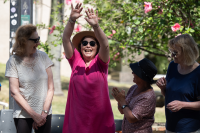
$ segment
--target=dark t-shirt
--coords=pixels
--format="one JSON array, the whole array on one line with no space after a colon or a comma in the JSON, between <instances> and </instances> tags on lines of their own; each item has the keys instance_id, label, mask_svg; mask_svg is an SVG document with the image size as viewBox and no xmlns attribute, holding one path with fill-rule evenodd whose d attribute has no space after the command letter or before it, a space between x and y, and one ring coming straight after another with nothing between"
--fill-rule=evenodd
<instances>
[{"instance_id":1,"label":"dark t-shirt","mask_svg":"<svg viewBox=\"0 0 200 133\"><path fill-rule=\"evenodd\" d=\"M166 78L167 82L165 98L165 108L167 105L167 104L175 100L183 101L188 102L192 102L199 101L200 99L200 66L199 66L194 70L188 74L183 75L178 72L178 67L177 69L178 64L172 61L169 65L167 74ZM166 108L165 109L166 115L166 129L173 132L177 132L186 133L195 131L199 129L200 127L200 111L196 111L187 109L182 109L177 112L173 112Z\"/></svg>"}]
</instances>

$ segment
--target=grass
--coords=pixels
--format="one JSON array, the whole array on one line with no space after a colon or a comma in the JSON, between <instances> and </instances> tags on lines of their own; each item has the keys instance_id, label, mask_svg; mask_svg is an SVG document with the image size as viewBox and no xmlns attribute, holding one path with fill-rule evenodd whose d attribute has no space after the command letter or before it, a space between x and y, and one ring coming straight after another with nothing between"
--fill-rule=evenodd
<instances>
[{"instance_id":1,"label":"grass","mask_svg":"<svg viewBox=\"0 0 200 133\"><path fill-rule=\"evenodd\" d=\"M62 89L64 96L54 96L53 99L52 106L53 114L64 114L65 112L66 103L67 99L68 89L69 82L69 78L63 77L61 77ZM2 85L0 95L0 101L3 102L9 103L9 83L7 78L5 78L5 71L6 65L4 64L0 64L0 82ZM114 87L118 87L119 89L123 89L127 92L129 88L131 85L126 84L112 83L108 83L109 87L110 97L111 104L114 116L114 119L123 119L123 115L119 113L116 100L112 97L111 93L111 89ZM155 122L165 122L165 114L164 107L162 108L156 108L155 118ZM158 89L154 84L153 87L155 90L159 90ZM0 110L1 109L4 107L0 106ZM7 110L10 107L6 107Z\"/></svg>"}]
</instances>

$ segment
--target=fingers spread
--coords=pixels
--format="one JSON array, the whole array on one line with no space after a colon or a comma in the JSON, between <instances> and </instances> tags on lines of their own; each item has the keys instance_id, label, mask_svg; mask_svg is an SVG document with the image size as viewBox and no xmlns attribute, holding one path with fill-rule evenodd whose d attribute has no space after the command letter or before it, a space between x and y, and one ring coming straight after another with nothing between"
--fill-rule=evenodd
<instances>
[{"instance_id":1,"label":"fingers spread","mask_svg":"<svg viewBox=\"0 0 200 133\"><path fill-rule=\"evenodd\" d=\"M79 3L77 3L75 9L78 9L79 5Z\"/></svg>"},{"instance_id":2,"label":"fingers spread","mask_svg":"<svg viewBox=\"0 0 200 133\"><path fill-rule=\"evenodd\" d=\"M73 4L71 2L71 10L75 9L73 8Z\"/></svg>"},{"instance_id":3,"label":"fingers spread","mask_svg":"<svg viewBox=\"0 0 200 133\"><path fill-rule=\"evenodd\" d=\"M81 7L78 12L80 13L83 9L83 7Z\"/></svg>"},{"instance_id":4,"label":"fingers spread","mask_svg":"<svg viewBox=\"0 0 200 133\"><path fill-rule=\"evenodd\" d=\"M94 13L93 8L91 8L91 13Z\"/></svg>"},{"instance_id":5,"label":"fingers spread","mask_svg":"<svg viewBox=\"0 0 200 133\"><path fill-rule=\"evenodd\" d=\"M78 7L79 9L82 5L82 4L81 2Z\"/></svg>"},{"instance_id":6,"label":"fingers spread","mask_svg":"<svg viewBox=\"0 0 200 133\"><path fill-rule=\"evenodd\" d=\"M88 12L91 13L91 11L88 7Z\"/></svg>"},{"instance_id":7,"label":"fingers spread","mask_svg":"<svg viewBox=\"0 0 200 133\"><path fill-rule=\"evenodd\" d=\"M87 11L85 11L88 18L89 18L89 12Z\"/></svg>"},{"instance_id":8,"label":"fingers spread","mask_svg":"<svg viewBox=\"0 0 200 133\"><path fill-rule=\"evenodd\" d=\"M96 15L98 19L98 10L96 10Z\"/></svg>"}]
</instances>

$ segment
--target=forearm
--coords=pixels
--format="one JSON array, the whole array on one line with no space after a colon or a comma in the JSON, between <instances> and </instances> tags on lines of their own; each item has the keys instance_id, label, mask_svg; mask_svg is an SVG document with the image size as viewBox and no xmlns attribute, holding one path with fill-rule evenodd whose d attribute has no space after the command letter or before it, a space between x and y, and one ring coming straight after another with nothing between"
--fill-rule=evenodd
<instances>
[{"instance_id":1,"label":"forearm","mask_svg":"<svg viewBox=\"0 0 200 133\"><path fill-rule=\"evenodd\" d=\"M68 21L67 24L64 29L63 36L63 40L70 40L70 38L72 34L74 29L75 23L70 23L72 22ZM74 20L74 22L75 22L75 21Z\"/></svg>"},{"instance_id":2,"label":"forearm","mask_svg":"<svg viewBox=\"0 0 200 133\"><path fill-rule=\"evenodd\" d=\"M107 49L109 48L108 40L105 34L101 28L100 28L99 24L93 27L95 34L95 35L99 42L102 48Z\"/></svg>"},{"instance_id":3,"label":"forearm","mask_svg":"<svg viewBox=\"0 0 200 133\"><path fill-rule=\"evenodd\" d=\"M73 32L75 23L72 23L68 21L67 24L64 29L63 38L62 36L63 46L65 51L65 55L68 59L72 57L71 56L73 55L73 47L71 43L70 38Z\"/></svg>"},{"instance_id":4,"label":"forearm","mask_svg":"<svg viewBox=\"0 0 200 133\"><path fill-rule=\"evenodd\" d=\"M98 40L100 45L99 54L100 59L102 59L102 61L107 62L108 62L109 58L109 45L108 40L105 34L101 28L99 26L95 26L94 29L95 35Z\"/></svg>"},{"instance_id":5,"label":"forearm","mask_svg":"<svg viewBox=\"0 0 200 133\"><path fill-rule=\"evenodd\" d=\"M124 115L129 122L130 123L134 123L138 121L138 120L132 113L132 112L129 107L125 107L123 110Z\"/></svg>"},{"instance_id":6,"label":"forearm","mask_svg":"<svg viewBox=\"0 0 200 133\"><path fill-rule=\"evenodd\" d=\"M182 108L185 109L196 110L200 110L200 101L196 101L198 102L182 102Z\"/></svg>"},{"instance_id":7,"label":"forearm","mask_svg":"<svg viewBox=\"0 0 200 133\"><path fill-rule=\"evenodd\" d=\"M132 114L132 112L129 107L128 105L127 107L126 107L123 109L122 110L123 113L126 118L129 122L130 123L134 123L134 122L138 121L136 117ZM126 101L124 100L125 101L120 101L120 105L123 105L121 106L126 105L127 105Z\"/></svg>"},{"instance_id":8,"label":"forearm","mask_svg":"<svg viewBox=\"0 0 200 133\"><path fill-rule=\"evenodd\" d=\"M19 105L21 108L22 106L22 109L26 111L32 118L36 115L36 112L31 108L27 102L22 96L20 93L14 93L10 92L13 94L11 94L14 99Z\"/></svg>"},{"instance_id":9,"label":"forearm","mask_svg":"<svg viewBox=\"0 0 200 133\"><path fill-rule=\"evenodd\" d=\"M49 111L52 101L54 93L54 89L49 89L47 93L47 98L46 96L45 102L43 108L43 110L45 110Z\"/></svg>"},{"instance_id":10,"label":"forearm","mask_svg":"<svg viewBox=\"0 0 200 133\"><path fill-rule=\"evenodd\" d=\"M118 101L118 109L121 114L124 114L122 108L122 107L119 103Z\"/></svg>"}]
</instances>

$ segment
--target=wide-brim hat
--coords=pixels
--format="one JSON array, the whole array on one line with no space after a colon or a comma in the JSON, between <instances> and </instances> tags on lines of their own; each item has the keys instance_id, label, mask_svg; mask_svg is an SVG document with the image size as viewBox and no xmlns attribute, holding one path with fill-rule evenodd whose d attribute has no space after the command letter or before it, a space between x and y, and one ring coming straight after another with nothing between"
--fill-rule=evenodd
<instances>
[{"instance_id":1,"label":"wide-brim hat","mask_svg":"<svg viewBox=\"0 0 200 133\"><path fill-rule=\"evenodd\" d=\"M81 41L84 37L92 37L96 39L97 41L97 39L94 32L92 31L83 31L78 33L73 37L72 42L75 48L79 51L79 49L78 48Z\"/></svg>"},{"instance_id":2,"label":"wide-brim hat","mask_svg":"<svg viewBox=\"0 0 200 133\"><path fill-rule=\"evenodd\" d=\"M145 58L140 61L135 63L131 63L130 66L130 67L134 73L135 74L139 77L145 81L146 81L151 84L155 83L157 81L153 80L154 77L157 73L157 69L153 62L152 62L146 58Z\"/></svg>"}]
</instances>

